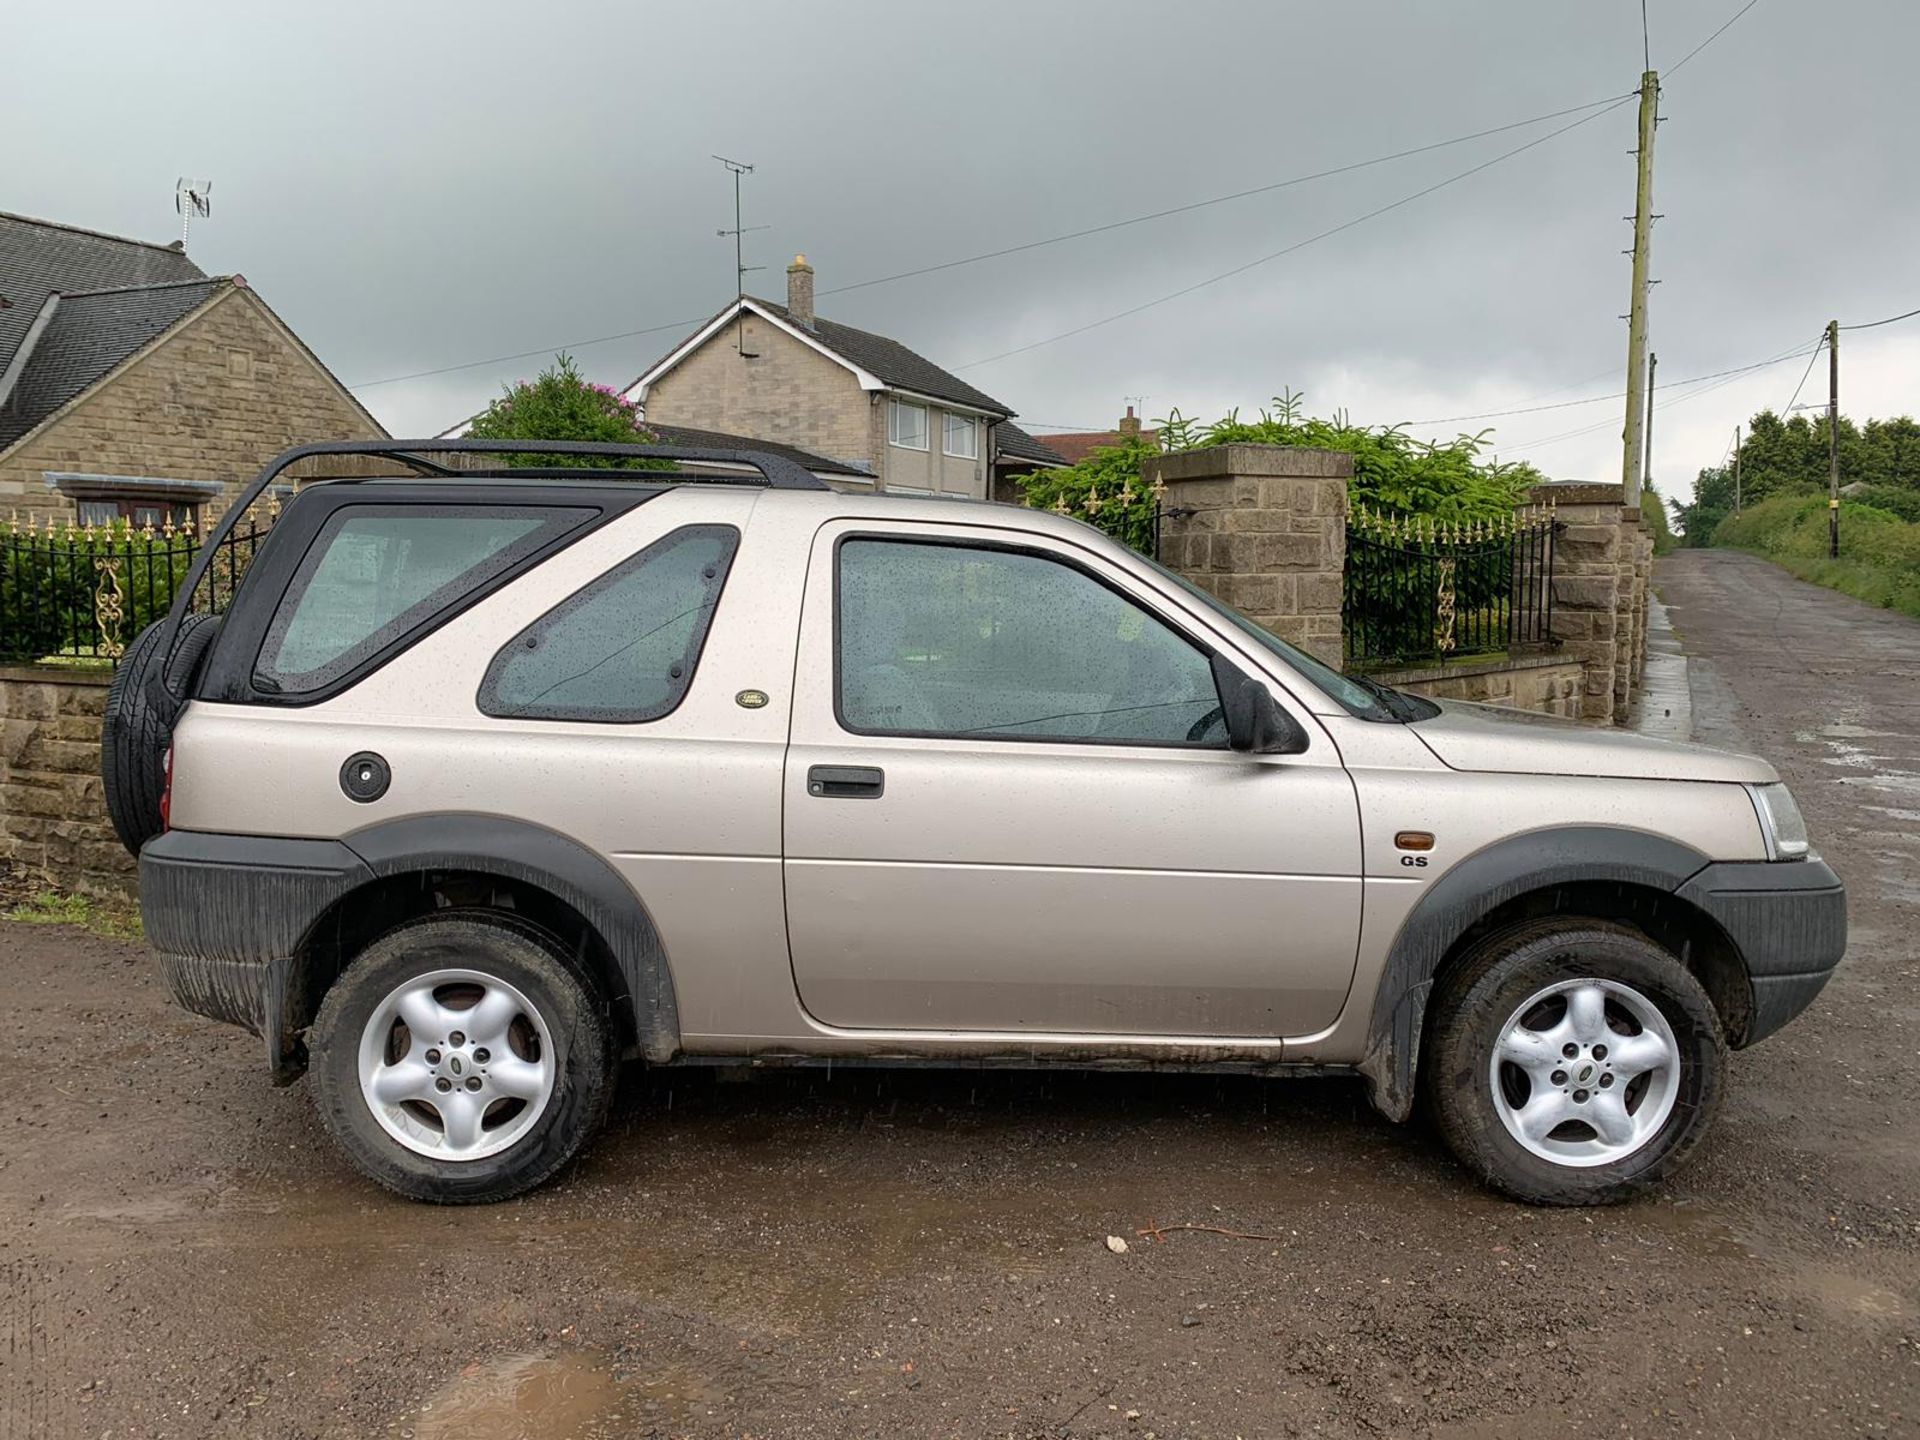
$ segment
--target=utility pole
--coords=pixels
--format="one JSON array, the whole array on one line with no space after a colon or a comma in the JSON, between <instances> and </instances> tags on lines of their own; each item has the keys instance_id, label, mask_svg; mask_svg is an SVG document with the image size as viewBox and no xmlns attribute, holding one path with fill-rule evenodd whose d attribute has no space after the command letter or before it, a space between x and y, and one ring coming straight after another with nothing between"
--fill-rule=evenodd
<instances>
[{"instance_id":1,"label":"utility pole","mask_svg":"<svg viewBox=\"0 0 1920 1440\"><path fill-rule=\"evenodd\" d=\"M717 155L711 157L721 162L733 176L735 226L730 230L723 228L715 232L722 238L730 236L735 240L736 262L736 349L741 358L753 358L744 351L744 310L740 303L744 298L744 275L750 271L765 268L760 266L749 267L744 264L742 236L750 230L765 230L767 226L743 227L742 219L741 176L753 172L753 165Z\"/></svg>"},{"instance_id":2,"label":"utility pole","mask_svg":"<svg viewBox=\"0 0 1920 1440\"><path fill-rule=\"evenodd\" d=\"M1838 321L1830 321L1827 331L1827 341L1830 357L1829 440L1829 471L1830 557L1839 557L1839 388Z\"/></svg>"},{"instance_id":3,"label":"utility pole","mask_svg":"<svg viewBox=\"0 0 1920 1440\"><path fill-rule=\"evenodd\" d=\"M1735 485L1734 514L1740 513L1742 503L1741 480L1741 461L1742 427L1737 425L1734 444L1733 467L1733 476Z\"/></svg>"},{"instance_id":4,"label":"utility pole","mask_svg":"<svg viewBox=\"0 0 1920 1440\"><path fill-rule=\"evenodd\" d=\"M1649 353L1647 372L1647 397L1644 423L1645 435L1644 461L1642 469L1642 486L1650 486L1652 481L1653 429L1653 416L1655 389L1655 377L1657 369L1657 354Z\"/></svg>"},{"instance_id":5,"label":"utility pole","mask_svg":"<svg viewBox=\"0 0 1920 1440\"><path fill-rule=\"evenodd\" d=\"M1637 181L1629 320L1629 345L1625 426L1623 434L1623 481L1626 506L1638 507L1645 456L1647 323L1648 277L1650 254L1653 159L1659 89L1657 72L1647 69L1641 80L1637 158Z\"/></svg>"}]
</instances>

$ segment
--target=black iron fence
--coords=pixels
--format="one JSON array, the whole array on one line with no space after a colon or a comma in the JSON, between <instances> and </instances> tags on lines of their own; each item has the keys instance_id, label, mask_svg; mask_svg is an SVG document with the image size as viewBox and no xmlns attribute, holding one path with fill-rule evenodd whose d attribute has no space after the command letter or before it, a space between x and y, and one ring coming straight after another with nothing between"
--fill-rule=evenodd
<instances>
[{"instance_id":1,"label":"black iron fence","mask_svg":"<svg viewBox=\"0 0 1920 1440\"><path fill-rule=\"evenodd\" d=\"M0 536L0 661L117 661L134 636L169 610L202 543L201 530L191 521L181 526L83 525L38 516L10 522ZM214 612L224 610L235 586L270 528L279 506L270 503L249 514L219 542L213 560L195 590L192 608Z\"/></svg>"},{"instance_id":2,"label":"black iron fence","mask_svg":"<svg viewBox=\"0 0 1920 1440\"><path fill-rule=\"evenodd\" d=\"M1540 649L1557 643L1552 634L1553 540L1558 524L1549 512L1528 512L1503 521L1456 525L1379 515L1360 508L1348 522L1342 623L1347 665L1360 668Z\"/></svg>"}]
</instances>

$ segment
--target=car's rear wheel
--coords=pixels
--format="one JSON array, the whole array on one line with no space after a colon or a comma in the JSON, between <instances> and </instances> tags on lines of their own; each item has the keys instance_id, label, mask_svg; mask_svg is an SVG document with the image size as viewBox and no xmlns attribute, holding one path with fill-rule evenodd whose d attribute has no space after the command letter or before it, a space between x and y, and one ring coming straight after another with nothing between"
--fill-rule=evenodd
<instances>
[{"instance_id":1,"label":"car's rear wheel","mask_svg":"<svg viewBox=\"0 0 1920 1440\"><path fill-rule=\"evenodd\" d=\"M408 1197L440 1203L476 1203L503 1199L541 1184L567 1163L603 1119L614 1085L614 1054L603 1007L592 985L544 931L496 911L451 911L402 925L367 947L329 990L313 1028L312 1067L321 1117L354 1164L372 1179Z\"/></svg>"},{"instance_id":2,"label":"car's rear wheel","mask_svg":"<svg viewBox=\"0 0 1920 1440\"><path fill-rule=\"evenodd\" d=\"M1726 1048L1718 1015L1700 983L1676 958L1635 932L1601 922L1560 918L1493 936L1444 980L1434 1006L1421 1077L1440 1131L1464 1164L1487 1183L1519 1199L1541 1204L1590 1205L1620 1201L1654 1184L1684 1164L1703 1140L1721 1096Z\"/></svg>"}]
</instances>

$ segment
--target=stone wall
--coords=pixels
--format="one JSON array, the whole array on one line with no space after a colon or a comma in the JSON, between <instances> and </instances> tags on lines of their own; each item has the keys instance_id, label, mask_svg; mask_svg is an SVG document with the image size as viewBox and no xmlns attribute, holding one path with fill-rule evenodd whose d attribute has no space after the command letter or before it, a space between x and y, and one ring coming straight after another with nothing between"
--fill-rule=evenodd
<instances>
[{"instance_id":1,"label":"stone wall","mask_svg":"<svg viewBox=\"0 0 1920 1440\"><path fill-rule=\"evenodd\" d=\"M225 495L209 503L209 516L219 513L270 457L291 446L320 440L382 438L385 433L249 289L232 283L175 332L123 367L0 458L0 513L72 515L73 502L47 485L47 473L73 473L219 482Z\"/></svg>"},{"instance_id":2,"label":"stone wall","mask_svg":"<svg viewBox=\"0 0 1920 1440\"><path fill-rule=\"evenodd\" d=\"M1353 458L1342 452L1278 446L1234 444L1151 457L1145 466L1144 481L1165 485L1161 527L1161 561L1273 632L1336 668L1342 664L1342 607L1348 484Z\"/></svg>"},{"instance_id":3,"label":"stone wall","mask_svg":"<svg viewBox=\"0 0 1920 1440\"><path fill-rule=\"evenodd\" d=\"M99 769L102 720L110 678L106 671L79 671L48 667L0 667L0 858L30 877L66 891L124 898L134 895L136 867L114 834L105 812Z\"/></svg>"},{"instance_id":4,"label":"stone wall","mask_svg":"<svg viewBox=\"0 0 1920 1440\"><path fill-rule=\"evenodd\" d=\"M1476 663L1461 663L1368 672L1373 679L1430 698L1476 702L1577 719L1584 717L1585 668L1581 662L1555 654Z\"/></svg>"}]
</instances>

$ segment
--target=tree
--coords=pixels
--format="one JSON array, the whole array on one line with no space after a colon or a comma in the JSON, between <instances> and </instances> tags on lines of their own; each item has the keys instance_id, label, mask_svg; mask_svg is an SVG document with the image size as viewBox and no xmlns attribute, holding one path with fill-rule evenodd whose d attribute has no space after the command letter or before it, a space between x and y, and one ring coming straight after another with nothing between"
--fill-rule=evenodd
<instances>
[{"instance_id":1,"label":"tree","mask_svg":"<svg viewBox=\"0 0 1920 1440\"><path fill-rule=\"evenodd\" d=\"M468 433L475 439L512 440L557 440L632 444L656 444L659 438L638 420L633 404L612 388L583 380L570 357L563 353L533 381L522 381L508 388L472 424ZM618 459L535 452L516 452L507 457L512 465L650 470L674 469L673 461L640 457Z\"/></svg>"},{"instance_id":2,"label":"tree","mask_svg":"<svg viewBox=\"0 0 1920 1440\"><path fill-rule=\"evenodd\" d=\"M1742 505L1753 505L1773 497L1824 494L1829 484L1828 420L1823 412L1783 419L1769 409L1750 417L1739 452ZM1858 483L1870 487L1865 499L1896 514L1920 513L1920 425L1910 418L1869 419L1862 428L1842 415L1839 434L1840 482L1843 487ZM1734 496L1732 457L1726 464L1699 471L1691 503L1672 505L1690 546L1707 546L1721 521L1733 512Z\"/></svg>"}]
</instances>

